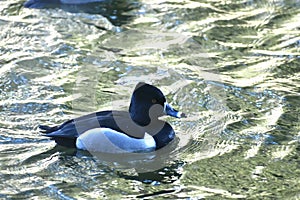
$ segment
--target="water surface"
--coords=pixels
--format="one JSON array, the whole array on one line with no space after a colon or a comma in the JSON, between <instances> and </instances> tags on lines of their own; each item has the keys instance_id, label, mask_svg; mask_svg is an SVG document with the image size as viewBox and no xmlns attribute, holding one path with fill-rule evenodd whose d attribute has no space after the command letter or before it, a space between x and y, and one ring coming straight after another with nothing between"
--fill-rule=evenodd
<instances>
[{"instance_id":1,"label":"water surface","mask_svg":"<svg viewBox=\"0 0 300 200\"><path fill-rule=\"evenodd\" d=\"M58 199L132 199L136 198L195 199L245 198L260 199L300 199L300 149L299 88L300 4L298 0L282 1L156 1L108 1L101 3L81 6L59 5L46 5L37 10L22 7L24 1L14 0L2 0L0 4L0 92L0 198L6 199L27 198ZM186 119L164 118L176 129L177 137L157 169L143 170L134 168L135 159L128 161L128 165L105 158L101 160L88 153L60 147L38 132L38 124L54 125L83 114L104 109L127 109L131 92L138 81L145 81L161 88L170 103L189 115ZM160 156L153 155L155 160Z\"/></svg>"}]
</instances>

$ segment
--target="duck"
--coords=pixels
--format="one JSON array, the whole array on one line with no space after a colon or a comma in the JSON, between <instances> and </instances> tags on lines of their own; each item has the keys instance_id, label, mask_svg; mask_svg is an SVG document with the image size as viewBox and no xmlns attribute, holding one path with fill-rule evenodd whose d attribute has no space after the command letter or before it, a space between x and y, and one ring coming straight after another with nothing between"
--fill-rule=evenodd
<instances>
[{"instance_id":1,"label":"duck","mask_svg":"<svg viewBox=\"0 0 300 200\"><path fill-rule=\"evenodd\" d=\"M158 118L165 115L177 118L183 118L187 116L184 113L176 110L171 105L167 103L166 98L160 89L150 84L143 82L139 82L136 86L132 94L128 111L120 111L116 110L100 111L68 120L60 125L55 126L39 125L40 131L44 136L49 137L59 145L71 148L74 148L91 152L112 153L128 153L151 152L162 148L169 144L175 137L175 131L169 123Z\"/></svg>"},{"instance_id":2,"label":"duck","mask_svg":"<svg viewBox=\"0 0 300 200\"><path fill-rule=\"evenodd\" d=\"M106 0L50 0L28 0L24 3L24 7L29 8L41 8L46 5L54 4L71 5L80 5L92 3L103 2Z\"/></svg>"}]
</instances>

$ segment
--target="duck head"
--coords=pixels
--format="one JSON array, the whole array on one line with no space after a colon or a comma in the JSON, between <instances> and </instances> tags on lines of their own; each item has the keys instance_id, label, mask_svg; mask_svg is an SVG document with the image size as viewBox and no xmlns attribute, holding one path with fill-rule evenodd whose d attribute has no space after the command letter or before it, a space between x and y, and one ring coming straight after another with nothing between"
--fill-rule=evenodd
<instances>
[{"instance_id":1,"label":"duck head","mask_svg":"<svg viewBox=\"0 0 300 200\"><path fill-rule=\"evenodd\" d=\"M139 82L136 86L132 95L131 100L129 111L131 118L138 124L142 126L146 126L150 124L151 121L157 121L159 116L160 117L164 115L168 115L173 117L180 118L185 117L185 114L176 110L170 105L168 104L164 95L161 90L154 86L143 82Z\"/></svg>"}]
</instances>

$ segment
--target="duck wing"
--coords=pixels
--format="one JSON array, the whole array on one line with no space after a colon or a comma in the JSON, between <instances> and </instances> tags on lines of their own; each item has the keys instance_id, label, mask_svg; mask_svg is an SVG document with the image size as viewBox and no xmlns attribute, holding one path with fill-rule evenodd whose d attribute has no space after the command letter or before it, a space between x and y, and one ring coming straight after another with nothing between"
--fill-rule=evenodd
<instances>
[{"instance_id":1,"label":"duck wing","mask_svg":"<svg viewBox=\"0 0 300 200\"><path fill-rule=\"evenodd\" d=\"M49 127L51 126L40 125L41 132L47 136L53 138L64 138L75 139L86 131L91 129L104 127L106 128L110 128L114 130L125 134L131 137L138 138L143 138L145 134L145 130L144 127L137 125L131 118L128 112L122 111L102 111L100 112L93 113L69 120L58 126Z\"/></svg>"}]
</instances>

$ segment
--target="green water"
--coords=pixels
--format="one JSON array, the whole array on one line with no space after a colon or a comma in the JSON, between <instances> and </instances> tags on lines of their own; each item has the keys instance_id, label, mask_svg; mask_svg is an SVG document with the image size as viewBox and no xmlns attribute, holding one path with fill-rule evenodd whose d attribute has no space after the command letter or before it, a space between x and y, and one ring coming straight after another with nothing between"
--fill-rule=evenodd
<instances>
[{"instance_id":1,"label":"green water","mask_svg":"<svg viewBox=\"0 0 300 200\"><path fill-rule=\"evenodd\" d=\"M299 0L251 1L111 1L83 6L47 5L45 9L28 9L21 6L25 1L11 0L1 0L0 5L0 194L0 199L147 199L300 199L300 108L300 21L300 4ZM176 130L176 137L169 152L158 152L149 158L130 158L129 163L115 161L113 156L101 159L85 152L60 147L38 132L38 124L54 125L83 114L99 110L114 109L127 109L130 96L135 85L138 81L145 81L161 88L170 103L189 116L184 119L165 118ZM148 159L140 169L134 159ZM164 161L153 167L159 159Z\"/></svg>"}]
</instances>

